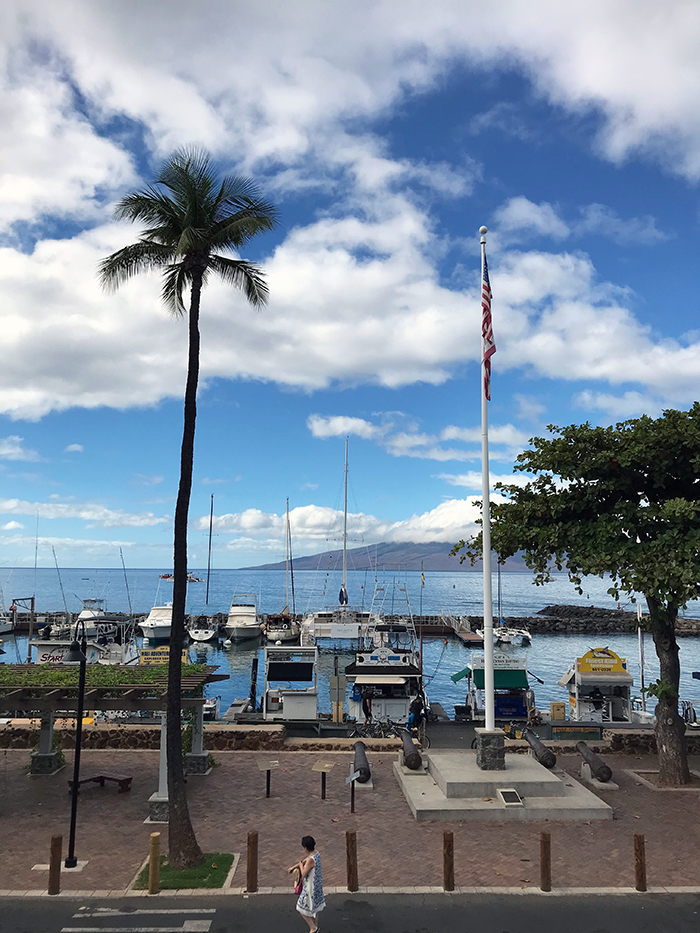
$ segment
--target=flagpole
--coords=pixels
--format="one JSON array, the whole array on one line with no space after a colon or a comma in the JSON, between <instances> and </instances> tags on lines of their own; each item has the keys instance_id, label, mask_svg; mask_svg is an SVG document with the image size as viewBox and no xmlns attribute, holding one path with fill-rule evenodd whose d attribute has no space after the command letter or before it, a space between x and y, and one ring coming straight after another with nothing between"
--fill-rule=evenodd
<instances>
[{"instance_id":1,"label":"flagpole","mask_svg":"<svg viewBox=\"0 0 700 933\"><path fill-rule=\"evenodd\" d=\"M482 350L481 381L481 428L482 450L482 481L483 599L485 725L486 731L495 731L494 702L493 625L491 556L489 471L487 380L490 374L490 363ZM487 228L483 225L480 229L482 298L483 303L484 274L486 263L485 249Z\"/></svg>"}]
</instances>

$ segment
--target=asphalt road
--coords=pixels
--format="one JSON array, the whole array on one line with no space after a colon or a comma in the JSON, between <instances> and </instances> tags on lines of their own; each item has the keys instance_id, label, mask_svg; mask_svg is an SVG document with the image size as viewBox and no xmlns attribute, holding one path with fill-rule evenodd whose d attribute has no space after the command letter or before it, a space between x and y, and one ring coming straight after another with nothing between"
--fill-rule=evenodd
<instances>
[{"instance_id":1,"label":"asphalt road","mask_svg":"<svg viewBox=\"0 0 700 933\"><path fill-rule=\"evenodd\" d=\"M333 896L319 919L322 933L526 933L644 933L696 933L700 924L700 895L648 895L544 897L536 895L491 895ZM269 933L306 933L306 922L294 911L294 896L159 898L133 898L108 901L74 898L3 898L0 902L0 933Z\"/></svg>"}]
</instances>

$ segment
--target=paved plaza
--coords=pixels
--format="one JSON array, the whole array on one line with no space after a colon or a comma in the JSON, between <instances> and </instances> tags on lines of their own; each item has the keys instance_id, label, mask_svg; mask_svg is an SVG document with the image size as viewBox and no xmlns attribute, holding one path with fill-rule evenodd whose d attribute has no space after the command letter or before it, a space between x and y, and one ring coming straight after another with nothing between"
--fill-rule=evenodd
<instances>
[{"instance_id":1,"label":"paved plaza","mask_svg":"<svg viewBox=\"0 0 700 933\"><path fill-rule=\"evenodd\" d=\"M596 792L614 808L614 820L586 822L415 822L393 774L394 752L370 753L375 789L356 791L356 814L350 815L350 792L345 783L352 757L350 752L293 751L276 753L216 752L220 766L207 775L188 778L189 809L202 850L241 853L241 858L232 883L234 891L245 886L246 835L250 829L259 832L259 886L264 889L288 887L287 866L299 857L299 838L308 833L314 835L323 857L324 882L328 889L345 887L345 830L357 830L360 884L362 888L440 887L442 882L442 832L448 828L455 833L455 882L458 887L537 889L539 884L539 836L543 828L551 832L553 888L631 888L634 884L633 833L645 834L650 888L700 887L700 824L697 818L700 790L660 791L626 772L630 769L654 769L654 757L607 756L620 790ZM133 775L132 792L118 794L115 785L86 784L80 793L76 855L87 863L82 872L62 874L62 891L125 891L147 854L150 832L160 830L167 848L167 826L145 824L149 798L158 784L158 753L154 751L83 751L82 774L87 776L105 771ZM72 753L66 752L67 767L51 777L28 777L28 750L0 750L0 891L46 891L47 871L32 870L34 865L48 862L51 835L64 834L64 856L68 839ZM265 799L265 776L256 765L260 757L277 758L280 767L272 773L272 797ZM327 779L327 800L320 800L320 774L311 767L321 759L337 762ZM563 755L558 762L573 777L580 759ZM691 767L700 767L700 759L691 759Z\"/></svg>"}]
</instances>

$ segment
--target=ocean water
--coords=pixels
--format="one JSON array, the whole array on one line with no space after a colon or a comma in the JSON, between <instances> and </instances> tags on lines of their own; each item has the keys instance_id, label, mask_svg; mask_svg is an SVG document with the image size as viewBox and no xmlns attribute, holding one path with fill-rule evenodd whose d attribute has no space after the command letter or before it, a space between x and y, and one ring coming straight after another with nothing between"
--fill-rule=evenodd
<instances>
[{"instance_id":1,"label":"ocean water","mask_svg":"<svg viewBox=\"0 0 700 933\"><path fill-rule=\"evenodd\" d=\"M538 705L566 699L566 691L556 684L570 664L590 648L606 645L626 659L635 683L634 695L639 693L638 639L633 635L584 636L574 635L536 635L528 652L528 670L545 684L531 680ZM529 616L549 604L574 604L616 609L617 604L606 592L608 583L594 578L584 588L584 596L579 596L563 574L544 587L534 587L530 574L506 573L502 575L503 612L504 616ZM425 587L420 586L420 574L384 576L389 583L394 580L407 590L413 613L438 614L444 611L456 614L481 614L481 575L477 573L427 573ZM262 612L280 611L285 602L285 574L277 571L216 571L211 578L209 606L204 605L204 583L189 586L188 612L227 612L233 592L255 594ZM192 659L219 666L231 679L210 685L208 695L221 696L222 713L235 698L248 696L253 656L259 656L258 697L262 686L262 643L244 643L225 649L222 644L207 643L189 648ZM451 675L463 669L470 661L471 651L455 639L424 638L423 667L428 697L441 703L452 718L455 704L464 704L465 683L452 684ZM106 598L108 609L125 612L128 608L123 572L114 570L68 570L60 572L69 610L78 611L81 597ZM311 611L335 604L341 577L306 571L295 574L296 612ZM158 581L159 570L127 571L133 611L146 612L153 604L171 598L173 585ZM700 704L700 680L692 679L692 670L700 670L700 638L680 638L681 698ZM319 710L330 713L329 681L337 654L341 671L354 657L352 644L321 647L319 669ZM38 570L36 590L38 611L59 610L63 604L56 570ZM350 604L370 607L375 585L373 574L349 573ZM2 583L6 601L33 593L34 570L18 570ZM14 663L26 660L27 636L5 636L3 661ZM650 634L645 636L645 682L658 678L658 664ZM395 592L393 607L387 598L384 611L404 612L406 605ZM690 605L686 615L700 618L700 606Z\"/></svg>"}]
</instances>

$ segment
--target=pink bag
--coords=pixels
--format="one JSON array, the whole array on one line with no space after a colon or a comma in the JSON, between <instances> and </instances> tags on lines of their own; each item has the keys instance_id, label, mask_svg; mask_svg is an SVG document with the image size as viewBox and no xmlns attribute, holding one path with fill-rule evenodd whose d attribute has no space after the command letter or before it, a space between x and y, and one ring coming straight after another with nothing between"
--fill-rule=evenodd
<instances>
[{"instance_id":1,"label":"pink bag","mask_svg":"<svg viewBox=\"0 0 700 933\"><path fill-rule=\"evenodd\" d=\"M297 879L295 884L294 891L295 894L300 895L302 891L303 887L303 877L300 872L298 868L295 868L293 874L294 878Z\"/></svg>"}]
</instances>

